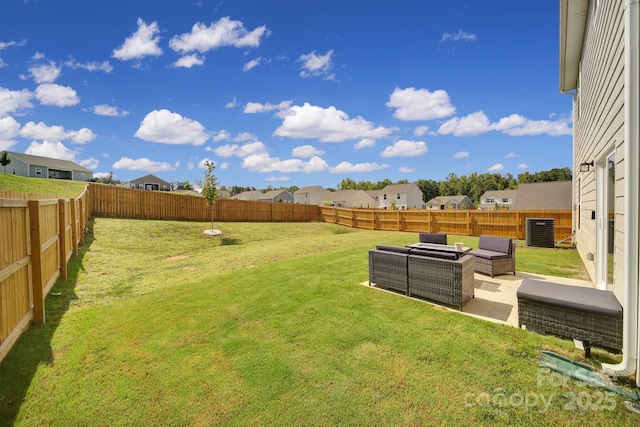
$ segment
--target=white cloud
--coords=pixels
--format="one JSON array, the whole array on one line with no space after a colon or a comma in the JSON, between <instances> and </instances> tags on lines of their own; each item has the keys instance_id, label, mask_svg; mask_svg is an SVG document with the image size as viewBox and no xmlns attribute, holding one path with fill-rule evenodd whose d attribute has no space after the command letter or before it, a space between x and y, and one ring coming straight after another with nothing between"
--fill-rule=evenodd
<instances>
[{"instance_id":1,"label":"white cloud","mask_svg":"<svg viewBox=\"0 0 640 427\"><path fill-rule=\"evenodd\" d=\"M523 164L518 165L518 169L525 170L523 169L527 169L530 167L526 164L522 163Z\"/></svg>"},{"instance_id":2,"label":"white cloud","mask_svg":"<svg viewBox=\"0 0 640 427\"><path fill-rule=\"evenodd\" d=\"M428 133L429 131L429 127L427 126L419 126L414 129L414 135L419 137L424 135Z\"/></svg>"},{"instance_id":3,"label":"white cloud","mask_svg":"<svg viewBox=\"0 0 640 427\"><path fill-rule=\"evenodd\" d=\"M108 61L104 61L100 63L96 61L92 61L84 63L77 62L75 59L71 58L72 59L67 60L64 65L70 68L75 69L83 69L91 72L100 71L108 74L112 72L113 68Z\"/></svg>"},{"instance_id":4,"label":"white cloud","mask_svg":"<svg viewBox=\"0 0 640 427\"><path fill-rule=\"evenodd\" d=\"M203 158L198 164L198 168L203 169L208 169L208 166L205 164L208 163L214 163L214 166L217 166L216 162L208 158Z\"/></svg>"},{"instance_id":5,"label":"white cloud","mask_svg":"<svg viewBox=\"0 0 640 427\"><path fill-rule=\"evenodd\" d=\"M282 176L278 177L270 177L266 178L266 181L271 182L276 182L289 181L290 179L290 178L285 176Z\"/></svg>"},{"instance_id":6,"label":"white cloud","mask_svg":"<svg viewBox=\"0 0 640 427\"><path fill-rule=\"evenodd\" d=\"M224 130L219 130L213 137L213 141L216 142L222 140L228 140L231 138L231 134L228 131Z\"/></svg>"},{"instance_id":7,"label":"white cloud","mask_svg":"<svg viewBox=\"0 0 640 427\"><path fill-rule=\"evenodd\" d=\"M262 58L258 58L251 60L244 64L243 67L243 71L246 72L260 65Z\"/></svg>"},{"instance_id":8,"label":"white cloud","mask_svg":"<svg viewBox=\"0 0 640 427\"><path fill-rule=\"evenodd\" d=\"M316 138L324 142L341 142L363 138L370 138L375 139L384 137L390 134L393 130L380 126L375 128L372 123L367 121L361 117L350 119L346 113L333 107L323 108L306 103L302 106L294 106L290 108L281 125L274 131L273 135L291 138Z\"/></svg>"},{"instance_id":9,"label":"white cloud","mask_svg":"<svg viewBox=\"0 0 640 427\"><path fill-rule=\"evenodd\" d=\"M183 118L180 114L171 112L165 109L160 110L155 110L147 114L134 136L149 142L153 142L171 144L192 144L198 146L204 144L210 137L203 126L198 122L187 118Z\"/></svg>"},{"instance_id":10,"label":"white cloud","mask_svg":"<svg viewBox=\"0 0 640 427\"><path fill-rule=\"evenodd\" d=\"M425 142L421 141L417 141L399 140L392 145L385 148L381 153L381 157L415 157L423 155L428 152L428 148Z\"/></svg>"},{"instance_id":11,"label":"white cloud","mask_svg":"<svg viewBox=\"0 0 640 427\"><path fill-rule=\"evenodd\" d=\"M239 105L236 99L236 97L234 97L232 101L228 102L225 106L225 108L234 108L238 106Z\"/></svg>"},{"instance_id":12,"label":"white cloud","mask_svg":"<svg viewBox=\"0 0 640 427\"><path fill-rule=\"evenodd\" d=\"M13 139L19 134L20 125L12 116L8 116L0 119L0 150L4 151L9 149L15 145L17 141Z\"/></svg>"},{"instance_id":13,"label":"white cloud","mask_svg":"<svg viewBox=\"0 0 640 427\"><path fill-rule=\"evenodd\" d=\"M455 160L456 159L468 158L470 154L469 153L468 151L461 151L456 153L452 156Z\"/></svg>"},{"instance_id":14,"label":"white cloud","mask_svg":"<svg viewBox=\"0 0 640 427\"><path fill-rule=\"evenodd\" d=\"M224 17L216 22L212 22L210 26L199 22L193 25L191 32L175 36L170 40L169 45L174 51L182 53L197 51L201 53L205 53L212 49L216 49L220 47L230 46L239 48L248 47L259 47L262 36L267 36L269 33L266 26L259 27L250 32L245 29L242 21L233 21L228 17Z\"/></svg>"},{"instance_id":15,"label":"white cloud","mask_svg":"<svg viewBox=\"0 0 640 427\"><path fill-rule=\"evenodd\" d=\"M97 115L104 116L118 117L119 116L123 117L128 115L130 112L123 110L119 112L117 107L116 107L105 104L101 104L93 106L93 113Z\"/></svg>"},{"instance_id":16,"label":"white cloud","mask_svg":"<svg viewBox=\"0 0 640 427\"><path fill-rule=\"evenodd\" d=\"M93 170L97 168L99 164L98 160L92 157L88 158L79 162L80 165L89 169Z\"/></svg>"},{"instance_id":17,"label":"white cloud","mask_svg":"<svg viewBox=\"0 0 640 427\"><path fill-rule=\"evenodd\" d=\"M504 167L501 163L497 163L488 168L488 171L493 172L500 171L504 169Z\"/></svg>"},{"instance_id":18,"label":"white cloud","mask_svg":"<svg viewBox=\"0 0 640 427\"><path fill-rule=\"evenodd\" d=\"M368 138L365 138L354 144L354 148L357 149L361 149L365 148L374 147L376 143L376 141L372 139Z\"/></svg>"},{"instance_id":19,"label":"white cloud","mask_svg":"<svg viewBox=\"0 0 640 427\"><path fill-rule=\"evenodd\" d=\"M195 65L204 65L204 57L194 53L190 55L186 55L177 60L172 66L176 68L180 67L185 68L191 68Z\"/></svg>"},{"instance_id":20,"label":"white cloud","mask_svg":"<svg viewBox=\"0 0 640 427\"><path fill-rule=\"evenodd\" d=\"M292 156L300 158L310 158L314 156L319 156L324 154L325 152L314 147L310 145L304 145L302 146L294 147L292 151Z\"/></svg>"},{"instance_id":21,"label":"white cloud","mask_svg":"<svg viewBox=\"0 0 640 427\"><path fill-rule=\"evenodd\" d=\"M218 147L213 150L216 155L227 158L234 156L244 158L252 155L266 153L267 150L265 145L259 141L255 141L241 145L235 144L228 144Z\"/></svg>"},{"instance_id":22,"label":"white cloud","mask_svg":"<svg viewBox=\"0 0 640 427\"><path fill-rule=\"evenodd\" d=\"M390 96L390 100L386 104L387 107L396 109L393 115L397 119L405 121L414 121L438 119L453 115L456 111L455 107L451 104L447 91L439 90L432 92L426 89L416 89L413 87L402 89L396 87L394 91Z\"/></svg>"},{"instance_id":23,"label":"white cloud","mask_svg":"<svg viewBox=\"0 0 640 427\"><path fill-rule=\"evenodd\" d=\"M257 141L258 139L255 135L249 132L240 132L234 139L234 141L239 142L253 141Z\"/></svg>"},{"instance_id":24,"label":"white cloud","mask_svg":"<svg viewBox=\"0 0 640 427\"><path fill-rule=\"evenodd\" d=\"M497 131L510 136L532 136L544 134L555 136L572 135L571 119L560 119L556 121L544 120L531 120L517 114L502 118L497 122L491 123L483 111L478 111L464 117L455 117L442 124L437 132L442 135L451 134L455 136L474 136L491 131Z\"/></svg>"},{"instance_id":25,"label":"white cloud","mask_svg":"<svg viewBox=\"0 0 640 427\"><path fill-rule=\"evenodd\" d=\"M47 84L42 84L37 87L35 93L35 97L44 105L49 105L61 107L65 107L77 105L80 101L75 90L70 87L51 83L45 83Z\"/></svg>"},{"instance_id":26,"label":"white cloud","mask_svg":"<svg viewBox=\"0 0 640 427\"><path fill-rule=\"evenodd\" d=\"M23 39L19 41L1 42L0 43L0 50L3 50L13 46L17 46L20 47L25 46L27 42L26 39Z\"/></svg>"},{"instance_id":27,"label":"white cloud","mask_svg":"<svg viewBox=\"0 0 640 427\"><path fill-rule=\"evenodd\" d=\"M219 167L221 170L225 170L229 168L230 164L228 162L224 162L220 164Z\"/></svg>"},{"instance_id":28,"label":"white cloud","mask_svg":"<svg viewBox=\"0 0 640 427\"><path fill-rule=\"evenodd\" d=\"M331 169L331 173L353 173L369 172L384 169L389 167L385 164L367 163L352 164L348 162L342 162L335 167Z\"/></svg>"},{"instance_id":29,"label":"white cloud","mask_svg":"<svg viewBox=\"0 0 640 427\"><path fill-rule=\"evenodd\" d=\"M61 67L57 66L52 60L49 64L34 66L29 68L29 71L35 82L39 84L46 83L53 83L60 75L61 71Z\"/></svg>"},{"instance_id":30,"label":"white cloud","mask_svg":"<svg viewBox=\"0 0 640 427\"><path fill-rule=\"evenodd\" d=\"M91 130L86 127L76 131L72 130L67 130L60 126L49 126L42 122L37 123L30 121L24 125L20 131L20 136L27 139L56 141L69 140L77 144L83 144L92 141L96 136Z\"/></svg>"},{"instance_id":31,"label":"white cloud","mask_svg":"<svg viewBox=\"0 0 640 427\"><path fill-rule=\"evenodd\" d=\"M166 162L157 162L146 158L132 159L127 157L123 157L111 166L115 169L138 170L150 172L162 172L175 170L179 165L178 161L174 166Z\"/></svg>"},{"instance_id":32,"label":"white cloud","mask_svg":"<svg viewBox=\"0 0 640 427\"><path fill-rule=\"evenodd\" d=\"M398 170L399 172L404 173L411 173L415 172L415 169L410 167L400 167Z\"/></svg>"},{"instance_id":33,"label":"white cloud","mask_svg":"<svg viewBox=\"0 0 640 427\"><path fill-rule=\"evenodd\" d=\"M160 39L159 35L160 31L156 21L148 25L139 17L137 21L138 28L135 33L125 39L125 42L118 48L113 50L112 57L121 60L139 59L148 56L159 56L163 54L162 50L158 45Z\"/></svg>"},{"instance_id":34,"label":"white cloud","mask_svg":"<svg viewBox=\"0 0 640 427\"><path fill-rule=\"evenodd\" d=\"M254 114L274 111L278 111L287 110L291 107L292 101L290 100L280 102L279 104L272 104L268 103L262 104L254 102L248 102L245 106L243 112L246 114Z\"/></svg>"},{"instance_id":35,"label":"white cloud","mask_svg":"<svg viewBox=\"0 0 640 427\"><path fill-rule=\"evenodd\" d=\"M6 114L33 107L30 101L33 97L33 93L26 89L14 91L0 87L0 117L6 116Z\"/></svg>"},{"instance_id":36,"label":"white cloud","mask_svg":"<svg viewBox=\"0 0 640 427\"><path fill-rule=\"evenodd\" d=\"M271 157L266 153L253 154L243 159L242 167L254 172L264 173L275 172L287 173L298 172L310 173L323 171L329 169L328 164L322 159L316 156L313 157L306 162L299 159L291 159L283 160Z\"/></svg>"},{"instance_id":37,"label":"white cloud","mask_svg":"<svg viewBox=\"0 0 640 427\"><path fill-rule=\"evenodd\" d=\"M302 62L302 70L299 75L304 78L311 77L322 77L327 80L332 80L336 77L331 71L333 67L331 57L333 54L333 50L329 50L325 55L319 55L314 51L308 54L304 54L299 57L297 61Z\"/></svg>"},{"instance_id":38,"label":"white cloud","mask_svg":"<svg viewBox=\"0 0 640 427\"><path fill-rule=\"evenodd\" d=\"M479 38L475 34L471 34L464 31L460 29L457 33L443 33L440 42L453 41L475 41Z\"/></svg>"},{"instance_id":39,"label":"white cloud","mask_svg":"<svg viewBox=\"0 0 640 427\"><path fill-rule=\"evenodd\" d=\"M75 161L75 152L69 149L60 142L53 143L44 140L41 144L33 140L25 152L27 154L54 158L64 160Z\"/></svg>"},{"instance_id":40,"label":"white cloud","mask_svg":"<svg viewBox=\"0 0 640 427\"><path fill-rule=\"evenodd\" d=\"M505 156L505 159L509 159L519 157L521 156L515 153L511 152L509 153Z\"/></svg>"}]
</instances>

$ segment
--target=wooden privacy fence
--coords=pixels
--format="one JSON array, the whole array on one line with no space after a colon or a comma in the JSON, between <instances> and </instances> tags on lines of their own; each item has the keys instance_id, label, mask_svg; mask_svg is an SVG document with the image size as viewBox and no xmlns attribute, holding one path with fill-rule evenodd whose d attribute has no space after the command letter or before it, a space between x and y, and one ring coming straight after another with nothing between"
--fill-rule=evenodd
<instances>
[{"instance_id":1,"label":"wooden privacy fence","mask_svg":"<svg viewBox=\"0 0 640 427\"><path fill-rule=\"evenodd\" d=\"M84 232L89 216L87 208L87 191L75 199L30 200L0 199L0 269L0 361L4 358L22 332L32 320L38 325L45 321L44 299L58 278L67 279L67 265L70 258L77 254L78 246L84 242Z\"/></svg>"},{"instance_id":2,"label":"wooden privacy fence","mask_svg":"<svg viewBox=\"0 0 640 427\"><path fill-rule=\"evenodd\" d=\"M282 222L319 221L319 207L315 205L305 205L286 203L221 199L217 200L212 207L208 205L206 199L202 197L171 192L141 190L91 183L89 187L91 205L90 214L100 216L152 219L200 221L224 221L231 222L235 221L244 222Z\"/></svg>"},{"instance_id":3,"label":"wooden privacy fence","mask_svg":"<svg viewBox=\"0 0 640 427\"><path fill-rule=\"evenodd\" d=\"M521 240L526 240L526 218L554 218L554 241L560 241L572 236L572 211L568 210L537 211L519 211L499 210L493 211L471 210L389 210L330 207L320 207L321 220L347 226L374 230L420 232L432 232L473 236L488 235L508 237Z\"/></svg>"}]
</instances>

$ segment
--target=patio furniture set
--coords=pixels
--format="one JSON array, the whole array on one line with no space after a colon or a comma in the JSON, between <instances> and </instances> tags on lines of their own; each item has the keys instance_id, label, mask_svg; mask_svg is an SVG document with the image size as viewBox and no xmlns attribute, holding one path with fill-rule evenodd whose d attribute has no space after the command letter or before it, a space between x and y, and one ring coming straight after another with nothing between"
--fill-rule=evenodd
<instances>
[{"instance_id":1,"label":"patio furniture set","mask_svg":"<svg viewBox=\"0 0 640 427\"><path fill-rule=\"evenodd\" d=\"M516 242L508 238L480 235L478 249L447 245L447 235L440 233L419 233L419 242L402 247L379 245L369 251L369 284L421 298L460 310L474 295L474 272L492 276L515 272ZM592 344L611 351L618 352L622 349L622 307L612 292L586 287L566 285L540 280L524 279L517 292L518 306L518 326L534 332L583 341L586 353Z\"/></svg>"},{"instance_id":2,"label":"patio furniture set","mask_svg":"<svg viewBox=\"0 0 640 427\"><path fill-rule=\"evenodd\" d=\"M369 251L369 283L381 287L404 293L409 296L416 296L461 310L465 303L474 297L474 271L487 272L492 275L515 271L515 249L511 239L491 236L482 236L482 243L478 250L447 245L447 235L439 233L419 233L419 242L405 247L379 245ZM479 258L481 271L475 266ZM499 263L498 267L489 266L494 262ZM503 259L514 259L505 263Z\"/></svg>"}]
</instances>

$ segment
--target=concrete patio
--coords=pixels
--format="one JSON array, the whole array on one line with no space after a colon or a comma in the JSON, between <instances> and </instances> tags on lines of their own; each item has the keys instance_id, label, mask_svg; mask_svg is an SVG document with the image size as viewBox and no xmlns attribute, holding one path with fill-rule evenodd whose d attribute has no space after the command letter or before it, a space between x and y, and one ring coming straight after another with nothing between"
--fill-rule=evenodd
<instances>
[{"instance_id":1,"label":"concrete patio","mask_svg":"<svg viewBox=\"0 0 640 427\"><path fill-rule=\"evenodd\" d=\"M521 272L516 272L516 275L506 274L493 277L474 272L474 298L464 305L461 313L471 316L494 322L518 327L518 316L517 291L523 280L528 278L545 281L551 281L556 283L594 288L592 282ZM373 288L401 296L404 296L381 288ZM362 284L369 286L368 282ZM439 307L443 306L435 304Z\"/></svg>"}]
</instances>

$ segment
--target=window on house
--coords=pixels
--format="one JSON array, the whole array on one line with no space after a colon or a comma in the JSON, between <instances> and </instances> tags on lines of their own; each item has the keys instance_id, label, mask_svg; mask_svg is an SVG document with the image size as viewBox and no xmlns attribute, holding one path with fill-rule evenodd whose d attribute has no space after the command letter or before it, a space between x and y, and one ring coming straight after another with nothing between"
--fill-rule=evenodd
<instances>
[{"instance_id":1,"label":"window on house","mask_svg":"<svg viewBox=\"0 0 640 427\"><path fill-rule=\"evenodd\" d=\"M398 192L397 197L397 199L400 200L401 196Z\"/></svg>"},{"instance_id":2,"label":"window on house","mask_svg":"<svg viewBox=\"0 0 640 427\"><path fill-rule=\"evenodd\" d=\"M385 200L387 199L387 195L385 193L383 196L384 201Z\"/></svg>"},{"instance_id":3,"label":"window on house","mask_svg":"<svg viewBox=\"0 0 640 427\"><path fill-rule=\"evenodd\" d=\"M493 203L495 202L495 198L491 197L489 197L486 199L486 203Z\"/></svg>"},{"instance_id":4,"label":"window on house","mask_svg":"<svg viewBox=\"0 0 640 427\"><path fill-rule=\"evenodd\" d=\"M35 175L38 176L42 176L43 172L42 173L42 168L36 167L34 171L35 171Z\"/></svg>"},{"instance_id":5,"label":"window on house","mask_svg":"<svg viewBox=\"0 0 640 427\"><path fill-rule=\"evenodd\" d=\"M81 173L81 178L84 179L85 178L85 174L83 173Z\"/></svg>"},{"instance_id":6,"label":"window on house","mask_svg":"<svg viewBox=\"0 0 640 427\"><path fill-rule=\"evenodd\" d=\"M502 203L508 203L509 201L509 199L507 198L502 198Z\"/></svg>"}]
</instances>

